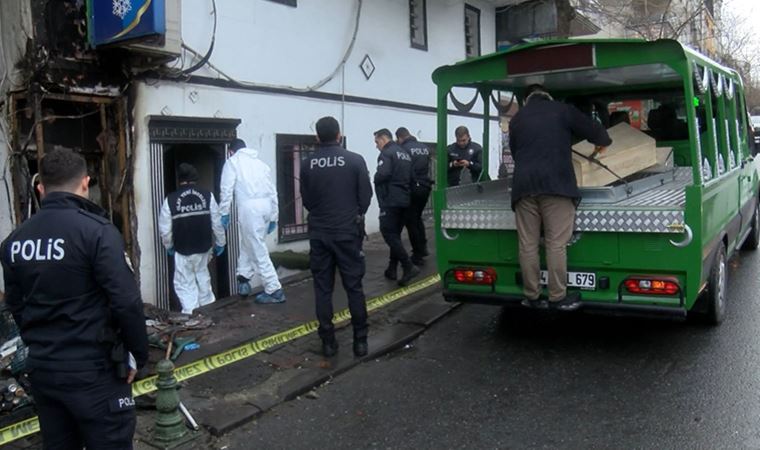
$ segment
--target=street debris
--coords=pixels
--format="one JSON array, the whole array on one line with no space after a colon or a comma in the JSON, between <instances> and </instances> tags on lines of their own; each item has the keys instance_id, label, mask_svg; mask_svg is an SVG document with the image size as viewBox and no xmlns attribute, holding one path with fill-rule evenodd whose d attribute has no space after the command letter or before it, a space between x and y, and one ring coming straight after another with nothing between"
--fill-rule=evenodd
<instances>
[{"instance_id":1,"label":"street debris","mask_svg":"<svg viewBox=\"0 0 760 450\"><path fill-rule=\"evenodd\" d=\"M30 386L28 379L23 373L28 352L28 348L24 344L19 335L19 331L11 314L4 302L0 306L0 350L0 426L16 419L31 411L31 407L34 399L28 394Z\"/></svg>"},{"instance_id":2,"label":"street debris","mask_svg":"<svg viewBox=\"0 0 760 450\"><path fill-rule=\"evenodd\" d=\"M319 399L319 395L318 394L315 390L312 390L305 394L305 398L314 400Z\"/></svg>"}]
</instances>

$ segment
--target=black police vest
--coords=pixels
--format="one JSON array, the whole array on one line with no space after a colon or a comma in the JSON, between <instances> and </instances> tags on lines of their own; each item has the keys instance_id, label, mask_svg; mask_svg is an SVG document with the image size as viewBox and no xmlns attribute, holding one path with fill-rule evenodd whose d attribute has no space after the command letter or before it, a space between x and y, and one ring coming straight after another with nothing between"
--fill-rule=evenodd
<instances>
[{"instance_id":1,"label":"black police vest","mask_svg":"<svg viewBox=\"0 0 760 450\"><path fill-rule=\"evenodd\" d=\"M185 255L204 253L211 249L213 237L212 233L210 208L211 198L211 192L193 185L186 185L168 196L168 204L172 217L172 228L174 248L178 253Z\"/></svg>"}]
</instances>

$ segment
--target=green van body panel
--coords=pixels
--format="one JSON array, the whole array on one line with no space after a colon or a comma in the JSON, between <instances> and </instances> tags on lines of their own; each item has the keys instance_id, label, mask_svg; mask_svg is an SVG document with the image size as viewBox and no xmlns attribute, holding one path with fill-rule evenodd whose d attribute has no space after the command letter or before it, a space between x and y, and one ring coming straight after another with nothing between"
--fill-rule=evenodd
<instances>
[{"instance_id":1,"label":"green van body panel","mask_svg":"<svg viewBox=\"0 0 760 450\"><path fill-rule=\"evenodd\" d=\"M481 218L466 216L474 213L466 207L451 204L455 188L476 198L485 194L473 187L448 188L446 182L447 158L446 147L450 137L448 110L448 96L453 87L478 89L485 106L483 148L490 148L488 131L492 120L491 97L495 91L512 91L521 99L521 90L529 84L529 76L510 76L506 62L508 55L556 46L593 46L594 67L555 70L541 75L560 81L564 75L582 80L559 88L544 83L556 99L577 95L613 95L617 92L672 90L684 95L688 140L658 141L658 147L672 147L674 163L685 178L681 204L668 206L641 204L631 208L614 204L580 205L578 213L621 214L627 209L650 218L664 212L675 213L683 222L667 224L667 229L626 231L621 229L610 231L579 230L577 240L568 246L568 271L596 273L596 289L582 291L583 307L603 306L614 314L648 312L654 307L659 315L682 317L697 306L700 293L705 289L715 252L722 244L729 256L739 248L750 231L758 193L758 164L749 148L747 117L741 78L737 73L671 40L583 40L551 40L518 45L507 50L439 68L431 76L437 87L438 132L437 137L436 182L433 194L437 262L447 300L500 304L517 304L522 296L519 273L517 234L513 226L497 225L478 226L478 220L493 213L504 223L511 213L507 202L493 206L477 206ZM678 281L682 293L675 296L645 296L628 294L621 285L632 275L667 276ZM634 73L642 68L662 70L668 77L639 80L639 84L618 86L582 82L583 73L592 78L602 73L617 74ZM498 278L492 286L457 283L450 275L454 268L494 268ZM691 243L683 247L673 245L686 239L685 227L692 231ZM707 88L702 91L705 68L708 72ZM483 186L497 186L498 181L482 181ZM499 184L505 199L509 196L505 184ZM704 176L706 163L713 176ZM464 226L450 217L463 217ZM488 167L487 150L482 164ZM602 277L608 280L607 286L601 286Z\"/></svg>"}]
</instances>

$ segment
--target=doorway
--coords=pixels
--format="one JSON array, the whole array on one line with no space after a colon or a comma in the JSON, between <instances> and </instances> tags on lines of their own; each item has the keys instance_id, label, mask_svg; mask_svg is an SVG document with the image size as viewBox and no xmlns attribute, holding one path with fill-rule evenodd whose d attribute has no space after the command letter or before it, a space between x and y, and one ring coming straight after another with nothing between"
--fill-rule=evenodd
<instances>
[{"instance_id":1,"label":"doorway","mask_svg":"<svg viewBox=\"0 0 760 450\"><path fill-rule=\"evenodd\" d=\"M195 167L199 175L197 186L212 192L218 204L220 200L220 186L222 170L225 162L225 146L221 144L205 144L180 143L164 145L163 160L163 170L164 192L168 194L175 191L179 186L177 178L177 169L181 163L188 163ZM208 265L214 294L218 298L226 297L231 295L228 281L230 268L226 250L220 257L213 257ZM173 258L168 258L169 267L170 305L172 310L182 309L173 287L174 262Z\"/></svg>"}]
</instances>

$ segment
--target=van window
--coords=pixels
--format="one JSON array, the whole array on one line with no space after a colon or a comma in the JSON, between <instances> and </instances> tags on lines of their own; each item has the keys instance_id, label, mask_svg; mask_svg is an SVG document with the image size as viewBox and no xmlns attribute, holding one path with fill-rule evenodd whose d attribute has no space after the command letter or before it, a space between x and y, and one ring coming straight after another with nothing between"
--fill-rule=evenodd
<instances>
[{"instance_id":1,"label":"van window","mask_svg":"<svg viewBox=\"0 0 760 450\"><path fill-rule=\"evenodd\" d=\"M586 114L595 118L607 128L626 122L632 126L650 135L658 141L688 140L689 132L684 94L678 90L647 93L620 93L591 97L569 97L566 102L573 104Z\"/></svg>"}]
</instances>

